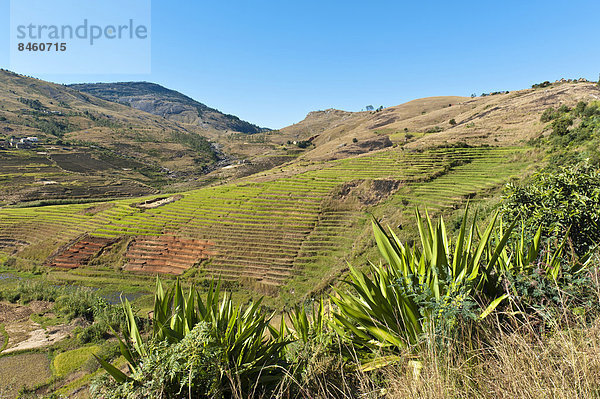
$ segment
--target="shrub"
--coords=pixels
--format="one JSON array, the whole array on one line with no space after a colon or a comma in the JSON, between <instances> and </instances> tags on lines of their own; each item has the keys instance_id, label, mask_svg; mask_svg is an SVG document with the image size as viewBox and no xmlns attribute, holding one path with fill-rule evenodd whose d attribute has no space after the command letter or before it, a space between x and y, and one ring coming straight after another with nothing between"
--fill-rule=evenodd
<instances>
[{"instance_id":1,"label":"shrub","mask_svg":"<svg viewBox=\"0 0 600 399\"><path fill-rule=\"evenodd\" d=\"M552 124L552 128L553 130L552 134L559 136L563 136L569 133L569 127L573 125L573 121L570 117L566 116L553 120Z\"/></svg>"},{"instance_id":2,"label":"shrub","mask_svg":"<svg viewBox=\"0 0 600 399\"><path fill-rule=\"evenodd\" d=\"M449 121L449 124L453 126L457 124L456 120L453 118Z\"/></svg>"},{"instance_id":3,"label":"shrub","mask_svg":"<svg viewBox=\"0 0 600 399\"><path fill-rule=\"evenodd\" d=\"M291 312L287 313L287 319L291 322L289 328L283 317L280 330L276 331L271 327L272 335L279 338L286 336L292 340L285 348L286 359L290 365L289 373L291 384L282 383L283 388L302 396L303 393L311 396L318 392L327 397L346 398L343 387L351 391L356 391L358 383L355 369L351 350L344 345L331 327L331 314L327 312L322 298L316 307L314 302L302 307L296 306ZM311 308L313 312L307 313L306 306Z\"/></svg>"},{"instance_id":4,"label":"shrub","mask_svg":"<svg viewBox=\"0 0 600 399\"><path fill-rule=\"evenodd\" d=\"M144 360L134 372L131 379L123 382L116 381L107 376L96 380L91 387L92 396L107 399L132 397L145 398L184 398L221 397L220 386L216 383L220 378L218 365L220 354L217 346L209 344L213 341L208 325L203 322L198 324L180 341L172 345L168 341L152 340L147 343L147 353Z\"/></svg>"},{"instance_id":5,"label":"shrub","mask_svg":"<svg viewBox=\"0 0 600 399\"><path fill-rule=\"evenodd\" d=\"M545 240L552 238L562 240L568 233L569 239L569 247L577 256L584 256L596 243L600 242L600 171L584 164L579 166L561 167L555 172L546 172L536 175L530 183L525 185L511 184L506 186L502 207L502 211L507 219L514 220L521 216L525 219L523 227L528 237L533 237L536 227L542 225L542 236Z\"/></svg>"},{"instance_id":6,"label":"shrub","mask_svg":"<svg viewBox=\"0 0 600 399\"><path fill-rule=\"evenodd\" d=\"M74 289L57 298L54 307L55 311L66 316L70 320L76 318L81 317L90 322L94 321L97 315L99 315L102 310L108 306L105 300L92 291L87 289Z\"/></svg>"},{"instance_id":7,"label":"shrub","mask_svg":"<svg viewBox=\"0 0 600 399\"><path fill-rule=\"evenodd\" d=\"M526 239L523 232L517 240L511 239L511 234L516 225L516 221L505 228L501 221L497 224L498 212L482 232L476 227L477 214L468 226L468 212L465 211L456 242L452 243L442 218L435 225L428 215L422 220L417 210L417 224L422 246L405 247L391 231L387 234L376 220L373 225L377 246L387 265L371 265L368 274L351 268L348 282L349 291L337 290L332 299L339 309L333 312L336 332L359 348L379 353L383 349L401 354L404 349L411 348L431 336L446 344L464 330L465 322L483 320L508 297L520 309L537 309L534 305L544 305L528 292L520 292L518 281L528 279L550 287L556 287L557 292L547 289L546 293L568 292L576 294L581 285L589 258L563 265L561 258L566 239L552 251L541 242L542 228L538 229L532 240Z\"/></svg>"},{"instance_id":8,"label":"shrub","mask_svg":"<svg viewBox=\"0 0 600 399\"><path fill-rule=\"evenodd\" d=\"M422 220L417 210L416 215L422 247L406 248L391 231L388 235L377 221L372 222L378 248L387 265L371 265L370 275L351 268L348 284L352 291L346 292L337 289L337 295L331 298L339 310L334 313L337 333L349 339L358 347L377 351L384 347L396 351L418 343L426 330L438 330L444 337L452 333L460 318L476 319L485 317L506 297L497 286L487 284L492 280L501 253L513 228L508 229L496 244L491 241L493 229L496 225L496 216L481 235L477 233L475 221L467 226L468 212L464 215L456 243L452 246L442 218L435 226L428 215Z\"/></svg>"},{"instance_id":9,"label":"shrub","mask_svg":"<svg viewBox=\"0 0 600 399\"><path fill-rule=\"evenodd\" d=\"M551 83L548 81L544 81L544 82L532 85L532 88L543 88L551 86Z\"/></svg>"},{"instance_id":10,"label":"shrub","mask_svg":"<svg viewBox=\"0 0 600 399\"><path fill-rule=\"evenodd\" d=\"M555 119L559 116L557 112L551 107L545 110L542 114L540 118L541 122L547 123Z\"/></svg>"},{"instance_id":11,"label":"shrub","mask_svg":"<svg viewBox=\"0 0 600 399\"><path fill-rule=\"evenodd\" d=\"M442 132L443 130L443 128L439 126L435 126L435 127L430 128L425 131L425 133L435 133Z\"/></svg>"},{"instance_id":12,"label":"shrub","mask_svg":"<svg viewBox=\"0 0 600 399\"><path fill-rule=\"evenodd\" d=\"M579 101L573 111L576 116L581 117L584 115L585 110L587 106L587 103L583 101Z\"/></svg>"},{"instance_id":13,"label":"shrub","mask_svg":"<svg viewBox=\"0 0 600 399\"><path fill-rule=\"evenodd\" d=\"M34 301L47 301L54 302L58 297L64 293L64 287L49 284L49 283L39 280L29 281L21 279L15 288L7 289L0 291L0 299L4 299L12 303L20 302L24 304Z\"/></svg>"}]
</instances>

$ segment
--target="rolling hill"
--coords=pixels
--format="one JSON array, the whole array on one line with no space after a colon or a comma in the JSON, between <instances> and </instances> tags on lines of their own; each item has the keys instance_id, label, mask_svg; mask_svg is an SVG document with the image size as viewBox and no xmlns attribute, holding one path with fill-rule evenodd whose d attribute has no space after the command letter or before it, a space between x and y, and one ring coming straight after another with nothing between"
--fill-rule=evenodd
<instances>
[{"instance_id":1,"label":"rolling hill","mask_svg":"<svg viewBox=\"0 0 600 399\"><path fill-rule=\"evenodd\" d=\"M544 134L545 125L538 118L546 108L564 105L572 107L579 101L596 101L600 99L600 89L594 82L575 83L558 83L546 88L529 89L472 98L451 96L422 98L378 111L364 112L347 112L333 109L309 113L303 121L282 129L279 136L274 139L282 145L289 140L311 140L316 148L302 156L308 159L334 159L347 156L347 152L362 153L372 150L368 142L380 140L386 135L393 143L414 149L463 142L473 145L513 145Z\"/></svg>"},{"instance_id":2,"label":"rolling hill","mask_svg":"<svg viewBox=\"0 0 600 399\"><path fill-rule=\"evenodd\" d=\"M201 175L214 166L221 154L202 134L201 130L175 123L136 109L97 98L70 88L2 70L0 74L0 182L0 204L39 200L111 198L125 196L136 196L157 192L161 187L174 181ZM39 140L35 148L18 150L10 149L10 138L18 139L32 136Z\"/></svg>"}]
</instances>

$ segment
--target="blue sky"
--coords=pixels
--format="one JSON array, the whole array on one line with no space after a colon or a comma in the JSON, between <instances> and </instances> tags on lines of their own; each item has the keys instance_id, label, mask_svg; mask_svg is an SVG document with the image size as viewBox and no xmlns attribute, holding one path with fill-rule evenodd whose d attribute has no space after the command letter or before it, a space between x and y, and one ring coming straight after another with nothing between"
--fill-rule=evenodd
<instances>
[{"instance_id":1,"label":"blue sky","mask_svg":"<svg viewBox=\"0 0 600 399\"><path fill-rule=\"evenodd\" d=\"M208 105L262 126L278 128L300 121L309 111L330 108L357 111L369 104L391 106L422 97L440 95L456 95L525 88L536 82L564 77L597 79L600 71L600 2L596 1L461 1L379 2L355 1L182 1L153 0L152 5L152 73L148 75L40 75L36 77L61 83L144 80L154 82L179 91ZM9 68L9 0L0 0L0 26L6 27L0 37L0 67Z\"/></svg>"}]
</instances>

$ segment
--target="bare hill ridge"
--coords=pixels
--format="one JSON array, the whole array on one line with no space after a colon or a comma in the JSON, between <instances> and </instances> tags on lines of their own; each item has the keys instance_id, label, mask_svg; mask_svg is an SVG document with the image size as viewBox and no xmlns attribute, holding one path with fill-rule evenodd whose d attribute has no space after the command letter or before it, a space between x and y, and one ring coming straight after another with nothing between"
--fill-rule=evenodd
<instances>
[{"instance_id":1,"label":"bare hill ridge","mask_svg":"<svg viewBox=\"0 0 600 399\"><path fill-rule=\"evenodd\" d=\"M465 142L471 145L510 145L541 135L545 126L540 120L541 113L549 107L573 106L579 101L600 101L600 88L593 83L581 82L577 83L556 83L547 88L529 89L474 98L450 96L422 98L378 111L362 112L349 112L332 109L309 113L303 121L282 129L281 140L310 140L315 144L315 148L303 156L308 159L331 159L344 157L350 147L359 147L361 141L371 141L386 135L396 144L401 144L408 148L430 147L447 143ZM370 151L367 145L364 152Z\"/></svg>"}]
</instances>

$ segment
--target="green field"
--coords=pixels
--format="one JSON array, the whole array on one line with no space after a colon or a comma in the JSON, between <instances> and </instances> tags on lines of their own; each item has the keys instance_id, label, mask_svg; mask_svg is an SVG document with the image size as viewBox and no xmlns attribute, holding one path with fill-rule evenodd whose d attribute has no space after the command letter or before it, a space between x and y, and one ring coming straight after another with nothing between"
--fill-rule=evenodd
<instances>
[{"instance_id":1,"label":"green field","mask_svg":"<svg viewBox=\"0 0 600 399\"><path fill-rule=\"evenodd\" d=\"M513 176L520 175L529 162L522 147L480 147L476 148L442 148L420 152L410 152L395 148L338 161L294 163L230 183L184 192L180 200L152 209L141 209L133 206L141 199L118 200L107 203L77 204L24 208L5 208L0 211L0 250L11 256L19 267L38 267L58 248L85 234L102 237L150 237L164 234L209 240L214 254L209 262L203 263L196 274L202 277L216 276L226 280L241 281L265 288L271 292L286 284L294 290L308 291L329 272L343 267L351 248L364 227L369 213L386 203L411 212L415 205L435 212L450 209L481 192L496 188ZM83 284L96 282L118 284L125 276L115 273L115 265L106 264L56 274L61 278ZM137 275L129 282L143 285L150 279ZM399 189L389 197L389 183ZM377 190L377 182L385 183L382 189Z\"/></svg>"},{"instance_id":2,"label":"green field","mask_svg":"<svg viewBox=\"0 0 600 399\"><path fill-rule=\"evenodd\" d=\"M24 354L11 356L7 356L0 358L0 397L12 398L16 396L19 390L23 387L31 388L43 383L51 377L50 364L47 354L39 353Z\"/></svg>"}]
</instances>

